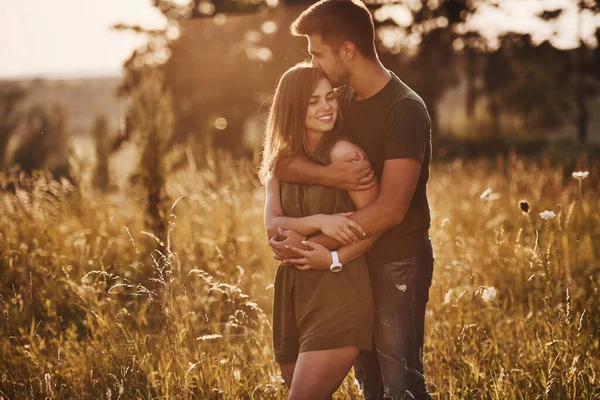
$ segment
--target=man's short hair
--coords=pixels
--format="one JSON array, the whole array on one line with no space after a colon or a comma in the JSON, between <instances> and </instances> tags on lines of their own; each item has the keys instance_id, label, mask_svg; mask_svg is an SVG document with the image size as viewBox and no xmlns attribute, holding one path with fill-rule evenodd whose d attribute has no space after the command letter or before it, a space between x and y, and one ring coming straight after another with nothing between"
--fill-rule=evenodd
<instances>
[{"instance_id":1,"label":"man's short hair","mask_svg":"<svg viewBox=\"0 0 600 400\"><path fill-rule=\"evenodd\" d=\"M291 31L294 36L307 36L315 34L320 35L324 43L331 47L336 54L346 40L354 43L357 49L364 57L372 60L376 59L374 24L370 12L362 1L358 0L321 0L304 11L291 25Z\"/></svg>"}]
</instances>

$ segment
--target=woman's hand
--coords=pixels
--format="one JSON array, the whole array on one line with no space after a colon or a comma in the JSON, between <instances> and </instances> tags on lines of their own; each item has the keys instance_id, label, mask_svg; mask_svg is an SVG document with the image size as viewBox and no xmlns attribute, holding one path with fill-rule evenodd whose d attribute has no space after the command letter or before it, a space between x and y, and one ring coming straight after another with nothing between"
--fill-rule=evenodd
<instances>
[{"instance_id":1,"label":"woman's hand","mask_svg":"<svg viewBox=\"0 0 600 400\"><path fill-rule=\"evenodd\" d=\"M323 234L336 240L344 245L350 245L358 243L366 234L362 226L348 217L352 212L344 213L329 215L321 214L317 216L317 226Z\"/></svg>"},{"instance_id":2,"label":"woman's hand","mask_svg":"<svg viewBox=\"0 0 600 400\"><path fill-rule=\"evenodd\" d=\"M317 243L306 241L302 241L302 243L305 247L305 249L301 249L288 245L285 247L297 254L301 258L292 258L283 260L283 264L294 264L299 270L318 269L328 269L332 263L332 259L331 252L325 247Z\"/></svg>"}]
</instances>

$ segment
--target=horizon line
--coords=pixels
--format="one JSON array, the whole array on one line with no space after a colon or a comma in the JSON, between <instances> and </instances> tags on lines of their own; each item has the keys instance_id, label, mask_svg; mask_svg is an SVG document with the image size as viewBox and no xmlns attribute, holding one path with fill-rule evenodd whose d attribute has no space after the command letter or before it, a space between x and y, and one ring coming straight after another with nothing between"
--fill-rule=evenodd
<instances>
[{"instance_id":1,"label":"horizon line","mask_svg":"<svg viewBox=\"0 0 600 400\"><path fill-rule=\"evenodd\" d=\"M43 72L26 73L22 74L5 74L7 75L0 74L0 81L23 80L27 80L44 79L48 80L71 79L84 79L122 77L123 73L122 69L118 70L93 70L71 71L72 72L65 71Z\"/></svg>"}]
</instances>

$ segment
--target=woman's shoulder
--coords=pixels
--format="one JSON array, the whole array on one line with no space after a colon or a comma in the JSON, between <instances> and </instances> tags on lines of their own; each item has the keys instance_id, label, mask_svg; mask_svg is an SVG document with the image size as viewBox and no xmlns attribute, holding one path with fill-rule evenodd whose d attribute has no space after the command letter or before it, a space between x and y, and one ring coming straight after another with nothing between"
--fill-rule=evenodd
<instances>
[{"instance_id":1,"label":"woman's shoulder","mask_svg":"<svg viewBox=\"0 0 600 400\"><path fill-rule=\"evenodd\" d=\"M349 138L344 137L340 137L330 148L330 158L332 162L340 158L344 155L351 152L357 152L361 156L366 156L366 154L362 148Z\"/></svg>"}]
</instances>

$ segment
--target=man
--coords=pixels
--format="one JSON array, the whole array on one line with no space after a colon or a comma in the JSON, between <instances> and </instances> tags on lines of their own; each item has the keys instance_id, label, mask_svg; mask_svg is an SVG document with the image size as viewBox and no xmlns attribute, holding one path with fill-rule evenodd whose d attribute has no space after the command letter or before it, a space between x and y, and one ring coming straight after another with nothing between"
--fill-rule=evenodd
<instances>
[{"instance_id":1,"label":"man","mask_svg":"<svg viewBox=\"0 0 600 400\"><path fill-rule=\"evenodd\" d=\"M365 5L357 0L322 0L304 11L291 26L293 35L306 37L313 64L323 70L334 86L347 85L339 90L345 134L351 136L366 151L375 174L381 183L379 196L376 201L352 214L351 218L360 224L369 236L382 234L367 255L374 295L376 322L374 328L374 350L360 354L354 366L356 376L367 399L430 399L425 386L422 363L425 309L433 272L433 255L428 234L430 215L426 192L431 154L431 122L423 100L380 62L375 49L373 20ZM348 189L369 187L370 178L362 163L347 157L345 162L330 166L317 165L304 157L299 156L279 164L275 175L288 182L328 185ZM312 254L319 250L335 250L342 245L333 239L319 235L302 244L307 239L292 231L280 231L280 236L270 241L276 258L294 264L310 264ZM345 170L349 178L343 179Z\"/></svg>"}]
</instances>

